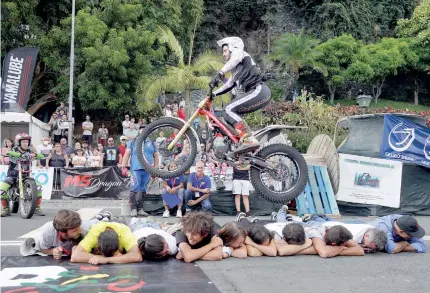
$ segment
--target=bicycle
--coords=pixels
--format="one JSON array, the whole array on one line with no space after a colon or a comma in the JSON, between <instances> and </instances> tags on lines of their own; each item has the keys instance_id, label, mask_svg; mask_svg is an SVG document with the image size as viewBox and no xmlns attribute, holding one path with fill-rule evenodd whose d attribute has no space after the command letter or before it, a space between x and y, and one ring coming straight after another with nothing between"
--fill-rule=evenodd
<instances>
[{"instance_id":1,"label":"bicycle","mask_svg":"<svg viewBox=\"0 0 430 293\"><path fill-rule=\"evenodd\" d=\"M187 122L176 118L164 117L149 124L137 138L136 143L138 158L144 169L153 176L163 178L172 178L184 174L193 164L197 155L200 145L197 133L192 126L195 119L200 116L205 116L209 127L213 129L213 141L211 149L211 156L219 162L224 162L231 166L235 166L238 156L251 164L250 175L250 180L258 194L270 201L284 203L295 198L303 192L308 178L308 170L306 162L302 155L293 147L280 143L265 145L270 139L280 134L283 129L300 128L295 126L273 125L256 132L254 135L262 146L256 151L240 154L234 153L240 138L232 127L227 124L215 115L211 106L213 99L212 91L214 87L210 87L206 97L201 101L193 114ZM147 162L144 155L144 144L148 139L154 141L159 133L169 134L169 131L163 131L164 127L174 128L173 134L158 147L158 153L165 162L171 159L177 151L176 147L178 142L183 138L189 144L189 155L178 168L172 171L161 169Z\"/></svg>"}]
</instances>

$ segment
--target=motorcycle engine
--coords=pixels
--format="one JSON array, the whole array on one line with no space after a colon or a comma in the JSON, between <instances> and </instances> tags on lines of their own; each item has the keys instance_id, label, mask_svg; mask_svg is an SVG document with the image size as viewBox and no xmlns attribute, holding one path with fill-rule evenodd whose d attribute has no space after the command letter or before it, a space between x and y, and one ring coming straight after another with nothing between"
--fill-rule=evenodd
<instances>
[{"instance_id":1,"label":"motorcycle engine","mask_svg":"<svg viewBox=\"0 0 430 293\"><path fill-rule=\"evenodd\" d=\"M222 134L218 133L217 133L213 141L213 152L216 158L220 159L224 159L229 147L227 143L226 144L226 139Z\"/></svg>"}]
</instances>

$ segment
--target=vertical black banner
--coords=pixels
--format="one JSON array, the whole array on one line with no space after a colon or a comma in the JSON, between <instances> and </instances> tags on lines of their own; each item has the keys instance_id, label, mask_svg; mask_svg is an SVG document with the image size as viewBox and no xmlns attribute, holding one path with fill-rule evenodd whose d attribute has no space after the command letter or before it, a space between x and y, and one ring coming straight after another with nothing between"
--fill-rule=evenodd
<instances>
[{"instance_id":1,"label":"vertical black banner","mask_svg":"<svg viewBox=\"0 0 430 293\"><path fill-rule=\"evenodd\" d=\"M20 48L14 49L7 54L4 60L3 67L3 73L1 83L1 112L25 112L29 99L34 71L39 48L26 47L24 48Z\"/></svg>"}]
</instances>

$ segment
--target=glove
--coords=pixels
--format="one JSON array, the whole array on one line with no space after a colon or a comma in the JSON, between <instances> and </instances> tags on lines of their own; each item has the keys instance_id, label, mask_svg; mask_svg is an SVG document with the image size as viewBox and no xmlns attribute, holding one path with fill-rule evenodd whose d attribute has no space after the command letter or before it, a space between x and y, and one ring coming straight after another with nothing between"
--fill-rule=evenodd
<instances>
[{"instance_id":1,"label":"glove","mask_svg":"<svg viewBox=\"0 0 430 293\"><path fill-rule=\"evenodd\" d=\"M128 174L128 172L127 168L122 168L122 174L125 178Z\"/></svg>"},{"instance_id":2,"label":"glove","mask_svg":"<svg viewBox=\"0 0 430 293\"><path fill-rule=\"evenodd\" d=\"M212 78L209 84L212 87L217 87L223 76L224 75L220 72L217 72Z\"/></svg>"}]
</instances>

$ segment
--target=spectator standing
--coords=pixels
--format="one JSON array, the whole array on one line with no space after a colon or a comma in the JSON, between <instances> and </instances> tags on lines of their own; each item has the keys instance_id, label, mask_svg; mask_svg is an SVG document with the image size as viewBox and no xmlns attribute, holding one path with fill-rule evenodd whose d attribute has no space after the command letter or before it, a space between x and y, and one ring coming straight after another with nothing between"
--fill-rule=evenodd
<instances>
[{"instance_id":1,"label":"spectator standing","mask_svg":"<svg viewBox=\"0 0 430 293\"><path fill-rule=\"evenodd\" d=\"M123 135L125 135L127 130L130 128L130 117L129 115L125 115L125 119L122 123L123 131Z\"/></svg>"},{"instance_id":2,"label":"spectator standing","mask_svg":"<svg viewBox=\"0 0 430 293\"><path fill-rule=\"evenodd\" d=\"M140 127L144 127L145 126L145 122L144 119L140 118L138 120L138 127L140 130Z\"/></svg>"},{"instance_id":3,"label":"spectator standing","mask_svg":"<svg viewBox=\"0 0 430 293\"><path fill-rule=\"evenodd\" d=\"M120 163L122 162L122 158L124 157L126 150L127 146L126 145L126 135L125 137L124 135L120 137L120 141L119 148L121 156L122 157L120 161L118 162Z\"/></svg>"},{"instance_id":4,"label":"spectator standing","mask_svg":"<svg viewBox=\"0 0 430 293\"><path fill-rule=\"evenodd\" d=\"M46 166L46 159L52 151L53 148L49 141L49 137L45 137L41 139L41 144L37 146L37 152L38 154L42 154L44 157L44 159L38 160L38 166L41 167Z\"/></svg>"},{"instance_id":5,"label":"spectator standing","mask_svg":"<svg viewBox=\"0 0 430 293\"><path fill-rule=\"evenodd\" d=\"M62 109L63 113L68 113L68 107L65 106L64 102L60 102L60 106L57 107L56 112L59 113Z\"/></svg>"},{"instance_id":6,"label":"spectator standing","mask_svg":"<svg viewBox=\"0 0 430 293\"><path fill-rule=\"evenodd\" d=\"M204 174L204 163L199 161L196 165L196 172L191 173L188 178L187 189L185 193L185 199L187 211L191 211L190 207L196 207L200 205L204 211L211 212L212 208L211 203L209 199L211 185L211 181L209 177Z\"/></svg>"},{"instance_id":7,"label":"spectator standing","mask_svg":"<svg viewBox=\"0 0 430 293\"><path fill-rule=\"evenodd\" d=\"M167 218L170 217L170 209L177 206L177 210L176 217L181 219L182 215L182 208L184 196L184 190L185 178L183 174L179 176L174 178L168 179L164 179L163 185L163 189L162 193L163 203L165 210L163 214L163 218ZM178 168L176 164L173 160L167 167L170 172Z\"/></svg>"},{"instance_id":8,"label":"spectator standing","mask_svg":"<svg viewBox=\"0 0 430 293\"><path fill-rule=\"evenodd\" d=\"M72 147L68 146L68 142L66 138L64 137L62 138L61 138L60 142L62 149L63 153L64 151L65 153L69 158L71 155L74 151L74 149Z\"/></svg>"},{"instance_id":9,"label":"spectator standing","mask_svg":"<svg viewBox=\"0 0 430 293\"><path fill-rule=\"evenodd\" d=\"M179 118L185 121L186 115L185 116L184 106L180 105L177 114L178 112L178 118Z\"/></svg>"},{"instance_id":10,"label":"spectator standing","mask_svg":"<svg viewBox=\"0 0 430 293\"><path fill-rule=\"evenodd\" d=\"M172 117L172 112L171 107L170 105L166 105L164 113L165 115L165 117Z\"/></svg>"},{"instance_id":11,"label":"spectator standing","mask_svg":"<svg viewBox=\"0 0 430 293\"><path fill-rule=\"evenodd\" d=\"M54 137L54 143L59 142L60 142L62 131L61 127L60 129L58 123L59 121L58 116L56 112L54 112L51 117L50 121L48 123L49 127L50 126L52 134Z\"/></svg>"},{"instance_id":12,"label":"spectator standing","mask_svg":"<svg viewBox=\"0 0 430 293\"><path fill-rule=\"evenodd\" d=\"M130 123L129 129L127 131L125 135L126 135L128 141L129 140L134 139L138 136L139 132L135 127L137 125L134 123Z\"/></svg>"},{"instance_id":13,"label":"spectator standing","mask_svg":"<svg viewBox=\"0 0 430 293\"><path fill-rule=\"evenodd\" d=\"M3 146L1 151L2 159L2 161L1 159L2 164L7 165L9 164L9 157L6 157L7 152L11 151L14 145L13 144L12 140L8 138L6 138L3 142Z\"/></svg>"},{"instance_id":14,"label":"spectator standing","mask_svg":"<svg viewBox=\"0 0 430 293\"><path fill-rule=\"evenodd\" d=\"M250 216L249 193L250 185L249 176L250 164L246 162L240 158L236 163L237 167L233 167L233 193L235 196L235 203L237 214L238 216L241 212L240 199L242 195L246 216L248 217Z\"/></svg>"},{"instance_id":15,"label":"spectator standing","mask_svg":"<svg viewBox=\"0 0 430 293\"><path fill-rule=\"evenodd\" d=\"M98 148L99 147L94 147L92 157L91 155L88 159L88 163L89 167L95 167L102 168L103 166L103 157Z\"/></svg>"},{"instance_id":16,"label":"spectator standing","mask_svg":"<svg viewBox=\"0 0 430 293\"><path fill-rule=\"evenodd\" d=\"M134 217L137 216L148 216L148 214L143 211L143 198L146 194L146 188L150 178L149 174L143 168L139 161L137 153L136 145L136 141L137 140L133 139L127 142L127 149L122 161L122 172L125 177L128 171L126 167L130 158L131 165L130 168L132 179L133 184L131 187L129 200L131 207L131 212L130 216ZM158 158L159 158L158 153L153 142L149 138L144 145L144 155L148 163L152 164L158 168L159 163ZM142 193L140 197L136 198L138 192Z\"/></svg>"},{"instance_id":17,"label":"spectator standing","mask_svg":"<svg viewBox=\"0 0 430 293\"><path fill-rule=\"evenodd\" d=\"M83 135L82 134L83 140L86 140L90 145L92 142L92 133L94 126L92 122L90 120L90 116L88 115L86 115L86 121L82 123Z\"/></svg>"},{"instance_id":18,"label":"spectator standing","mask_svg":"<svg viewBox=\"0 0 430 293\"><path fill-rule=\"evenodd\" d=\"M65 114L63 114L59 117L61 118L59 122L58 121L58 126L61 130L61 136L64 137L68 137L69 124L67 119L67 115Z\"/></svg>"},{"instance_id":19,"label":"spectator standing","mask_svg":"<svg viewBox=\"0 0 430 293\"><path fill-rule=\"evenodd\" d=\"M48 156L46 160L46 165L44 166L48 169L50 167L54 167L54 186L56 186L56 190L60 190L60 168L68 168L69 166L69 162L68 158L66 154L62 149L62 146L58 141L55 145L54 149Z\"/></svg>"},{"instance_id":20,"label":"spectator standing","mask_svg":"<svg viewBox=\"0 0 430 293\"><path fill-rule=\"evenodd\" d=\"M107 166L116 166L122 159L120 148L114 145L114 141L113 137L109 137L108 140L108 144L106 148L105 149L105 154L104 165Z\"/></svg>"},{"instance_id":21,"label":"spectator standing","mask_svg":"<svg viewBox=\"0 0 430 293\"><path fill-rule=\"evenodd\" d=\"M76 149L75 152L76 154L73 156L72 161L73 167L82 168L86 166L87 158L86 158L82 149Z\"/></svg>"},{"instance_id":22,"label":"spectator standing","mask_svg":"<svg viewBox=\"0 0 430 293\"><path fill-rule=\"evenodd\" d=\"M102 147L106 146L106 142L108 135L108 129L106 128L104 123L102 123L101 126L102 127L98 129L97 137L98 141L98 143L100 143L104 146Z\"/></svg>"}]
</instances>

